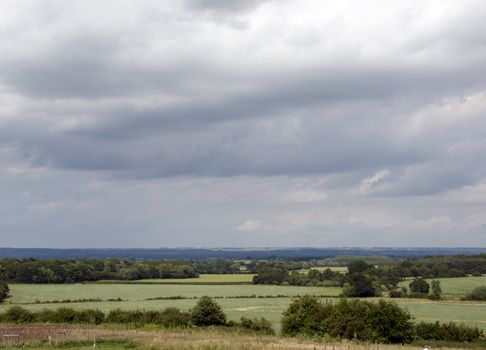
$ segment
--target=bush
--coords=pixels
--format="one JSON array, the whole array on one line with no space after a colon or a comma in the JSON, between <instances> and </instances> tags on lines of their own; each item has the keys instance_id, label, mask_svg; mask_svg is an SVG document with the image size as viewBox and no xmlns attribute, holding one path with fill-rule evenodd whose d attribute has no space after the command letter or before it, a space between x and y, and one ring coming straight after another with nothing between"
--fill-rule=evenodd
<instances>
[{"instance_id":1,"label":"bush","mask_svg":"<svg viewBox=\"0 0 486 350\"><path fill-rule=\"evenodd\" d=\"M189 326L191 319L191 313L184 311L182 311L174 307L170 307L163 310L160 314L160 318L158 323L163 326L169 328L181 327L185 327Z\"/></svg>"},{"instance_id":2,"label":"bush","mask_svg":"<svg viewBox=\"0 0 486 350\"><path fill-rule=\"evenodd\" d=\"M15 306L11 307L4 313L0 316L1 321L5 323L25 323L32 322L34 321L34 317L33 313L19 306Z\"/></svg>"},{"instance_id":3,"label":"bush","mask_svg":"<svg viewBox=\"0 0 486 350\"><path fill-rule=\"evenodd\" d=\"M461 324L452 323L442 324L438 322L430 323L420 322L415 327L417 337L424 340L438 340L458 342L472 342L479 339L482 335L482 332L476 327L472 327Z\"/></svg>"},{"instance_id":4,"label":"bush","mask_svg":"<svg viewBox=\"0 0 486 350\"><path fill-rule=\"evenodd\" d=\"M293 301L292 302L284 313L281 321L282 331L283 334L293 336L300 334L311 336L320 336L324 335L325 331L322 327L322 321L328 316L332 309L332 304L327 304L323 305L315 296L306 295Z\"/></svg>"},{"instance_id":5,"label":"bush","mask_svg":"<svg viewBox=\"0 0 486 350\"><path fill-rule=\"evenodd\" d=\"M466 295L465 299L467 300L478 301L486 301L486 286L480 286L473 289L473 290L470 294Z\"/></svg>"},{"instance_id":6,"label":"bush","mask_svg":"<svg viewBox=\"0 0 486 350\"><path fill-rule=\"evenodd\" d=\"M248 329L252 331L269 335L273 335L276 333L275 332L270 321L269 321L264 318L262 318L259 320L256 318L251 319L243 317L242 317L240 321L243 328Z\"/></svg>"},{"instance_id":7,"label":"bush","mask_svg":"<svg viewBox=\"0 0 486 350\"><path fill-rule=\"evenodd\" d=\"M199 326L224 325L226 324L226 316L223 311L220 305L216 303L213 299L207 296L202 296L191 312L191 320L194 325Z\"/></svg>"},{"instance_id":8,"label":"bush","mask_svg":"<svg viewBox=\"0 0 486 350\"><path fill-rule=\"evenodd\" d=\"M376 341L388 343L410 342L413 336L413 330L410 314L394 303L381 301L377 304L359 300L349 301L345 299L334 305L329 303L322 304L315 296L305 296L293 301L285 312L282 321L282 334L294 336L298 335L323 336L328 335L332 337L368 341Z\"/></svg>"}]
</instances>

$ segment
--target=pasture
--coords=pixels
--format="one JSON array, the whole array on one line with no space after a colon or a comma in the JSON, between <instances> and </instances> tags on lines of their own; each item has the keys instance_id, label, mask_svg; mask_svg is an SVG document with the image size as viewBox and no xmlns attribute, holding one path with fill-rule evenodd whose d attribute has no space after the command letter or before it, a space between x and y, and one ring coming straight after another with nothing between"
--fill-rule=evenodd
<instances>
[{"instance_id":1,"label":"pasture","mask_svg":"<svg viewBox=\"0 0 486 350\"><path fill-rule=\"evenodd\" d=\"M5 311L10 305L18 305L34 311L46 308L70 307L76 309L98 309L105 312L118 308L131 310L140 309L159 309L171 306L186 309L193 307L200 296L207 295L217 298L216 300L223 308L229 319L237 320L241 317L259 318L264 317L271 321L278 330L282 312L287 308L293 297L306 294L333 296L339 296L340 288L249 285L198 285L130 284L75 284L53 285L32 285L10 284L12 297L9 304L0 305L0 311ZM447 301L435 302L427 300L403 299L394 299L401 306L408 309L418 321L433 321L437 320L443 322L456 321L486 329L486 303L476 303L453 301ZM64 303L44 303L48 301L70 299L93 299L98 298L104 301L98 302L93 301ZM107 301L105 300L120 298L124 301ZM172 297L181 297L182 299L167 300ZM331 297L330 301L337 300Z\"/></svg>"},{"instance_id":2,"label":"pasture","mask_svg":"<svg viewBox=\"0 0 486 350\"><path fill-rule=\"evenodd\" d=\"M252 281L254 274L202 274L197 278L171 279L145 279L134 281L132 283L147 283L170 284L252 284Z\"/></svg>"},{"instance_id":3,"label":"pasture","mask_svg":"<svg viewBox=\"0 0 486 350\"><path fill-rule=\"evenodd\" d=\"M480 277L469 277L447 278L441 278L435 279L440 281L443 295L446 296L458 297L466 295L470 292L475 288L479 286L486 286L486 276L482 276ZM402 282L399 284L408 288L409 285L412 279L407 280ZM432 279L427 279L427 282L431 283Z\"/></svg>"}]
</instances>

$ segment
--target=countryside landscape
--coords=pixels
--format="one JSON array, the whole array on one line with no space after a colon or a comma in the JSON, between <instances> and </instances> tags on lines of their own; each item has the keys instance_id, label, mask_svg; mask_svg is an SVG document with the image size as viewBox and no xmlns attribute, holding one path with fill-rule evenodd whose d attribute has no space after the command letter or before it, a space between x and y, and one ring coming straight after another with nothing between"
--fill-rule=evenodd
<instances>
[{"instance_id":1,"label":"countryside landscape","mask_svg":"<svg viewBox=\"0 0 486 350\"><path fill-rule=\"evenodd\" d=\"M420 346L423 342L438 347L465 347L480 348L485 346L484 333L486 326L486 253L416 257L362 256L309 257L305 258L232 259L212 258L180 260L103 259L0 259L1 280L9 287L0 306L0 320L3 324L3 346L24 346L30 342L35 346L66 346L71 340L67 335L59 336L56 332L73 333L87 347L97 336L100 347L144 346L151 333L190 332L185 335L174 336L172 348L192 348L181 337L204 343L193 348L231 347L221 344L221 338L233 337L237 348L245 348L247 341L254 342L253 348L265 348L268 341L278 348L287 348L281 343L283 338L296 343L291 347L326 346L323 342L339 348L349 346L365 348L379 344L404 344ZM392 311L379 317L389 322L393 332L385 327L378 333L367 323L365 314L359 313L374 305L382 312L390 307ZM312 307L344 307L338 314L346 322L334 330ZM222 319L205 313L202 322L193 315L203 300L214 306ZM29 340L29 324L45 328L42 334ZM214 341L208 331L217 333ZM62 328L49 328L57 324ZM138 336L129 335L134 330ZM51 343L56 334L56 344Z\"/></svg>"},{"instance_id":2,"label":"countryside landscape","mask_svg":"<svg viewBox=\"0 0 486 350\"><path fill-rule=\"evenodd\" d=\"M28 349L240 350L444 350L486 349L486 1L476 0L0 0L0 350Z\"/></svg>"}]
</instances>

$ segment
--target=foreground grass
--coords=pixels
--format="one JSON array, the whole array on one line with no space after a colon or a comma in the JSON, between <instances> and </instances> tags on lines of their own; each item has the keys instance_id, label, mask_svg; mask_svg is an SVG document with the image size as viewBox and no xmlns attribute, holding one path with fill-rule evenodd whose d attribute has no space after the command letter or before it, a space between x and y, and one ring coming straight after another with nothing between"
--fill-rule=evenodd
<instances>
[{"instance_id":1,"label":"foreground grass","mask_svg":"<svg viewBox=\"0 0 486 350\"><path fill-rule=\"evenodd\" d=\"M200 350L261 350L265 349L286 350L392 350L421 348L420 344L403 346L399 345L389 345L333 341L320 338L316 339L292 338L273 336L263 336L236 331L220 329L203 329L165 330L161 329L140 331L100 328L81 328L73 330L74 337L55 343L49 343L42 339L25 344L26 349L93 349L96 338L96 348L107 349L143 349ZM469 348L475 348L476 344L465 345L457 344L438 344L433 349L448 348L462 349ZM5 346L4 349L17 349L23 345Z\"/></svg>"}]
</instances>

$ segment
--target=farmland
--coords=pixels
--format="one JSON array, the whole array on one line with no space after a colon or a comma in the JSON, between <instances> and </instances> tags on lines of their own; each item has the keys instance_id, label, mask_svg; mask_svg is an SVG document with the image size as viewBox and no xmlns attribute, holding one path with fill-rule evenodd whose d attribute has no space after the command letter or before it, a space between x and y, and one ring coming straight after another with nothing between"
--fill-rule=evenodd
<instances>
[{"instance_id":1,"label":"farmland","mask_svg":"<svg viewBox=\"0 0 486 350\"><path fill-rule=\"evenodd\" d=\"M486 286L486 276L481 276L479 277L469 277L447 278L441 278L435 279L440 281L442 290L444 296L458 297L463 296L471 291L475 288L479 286ZM413 280L409 279L400 283L400 285L408 287L409 283ZM431 279L426 280L430 283Z\"/></svg>"},{"instance_id":2,"label":"farmland","mask_svg":"<svg viewBox=\"0 0 486 350\"><path fill-rule=\"evenodd\" d=\"M56 308L64 306L80 309L90 308L106 311L118 308L130 310L141 309L159 309L171 306L189 310L196 302L196 298L206 295L215 297L230 319L237 320L241 317L264 317L270 320L278 330L282 312L286 309L293 297L306 294L334 297L340 294L340 288L251 285L196 285L190 284L182 285L160 284L90 284L32 285L10 284L12 298L9 304L0 305L0 312L12 305L20 305L33 311L48 308ZM447 322L453 320L486 329L486 303L473 303L454 301L433 302L428 300L404 299L395 299L401 306L407 308L418 321L438 321ZM459 280L456 284L462 284L464 289L470 289L468 283L474 284L478 283L477 278ZM89 299L98 299L102 301L89 301L65 303L46 303L50 301L61 301L66 299L74 300ZM443 282L445 292L450 284L455 284L447 280ZM105 300L121 298L123 301L107 301ZM173 300L168 298L179 298Z\"/></svg>"}]
</instances>

